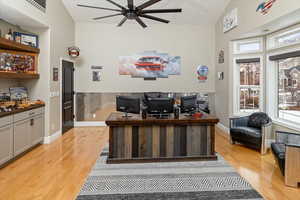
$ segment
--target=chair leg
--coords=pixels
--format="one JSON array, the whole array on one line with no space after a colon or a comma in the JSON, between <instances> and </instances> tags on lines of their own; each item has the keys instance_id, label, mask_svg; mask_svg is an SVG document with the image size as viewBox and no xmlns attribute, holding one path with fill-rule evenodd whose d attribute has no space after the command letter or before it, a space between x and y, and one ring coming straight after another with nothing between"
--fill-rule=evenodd
<instances>
[{"instance_id":1,"label":"chair leg","mask_svg":"<svg viewBox=\"0 0 300 200\"><path fill-rule=\"evenodd\" d=\"M286 153L285 172L285 183L287 186L294 187L298 187L298 183L300 183L300 176L299 172L300 168L300 148L293 147L287 146L286 149Z\"/></svg>"},{"instance_id":2,"label":"chair leg","mask_svg":"<svg viewBox=\"0 0 300 200\"><path fill-rule=\"evenodd\" d=\"M263 145L262 145L261 149L261 153L260 151L261 155L265 155L267 152L267 148Z\"/></svg>"},{"instance_id":3,"label":"chair leg","mask_svg":"<svg viewBox=\"0 0 300 200\"><path fill-rule=\"evenodd\" d=\"M230 142L233 146L235 143L235 142L230 135Z\"/></svg>"}]
</instances>

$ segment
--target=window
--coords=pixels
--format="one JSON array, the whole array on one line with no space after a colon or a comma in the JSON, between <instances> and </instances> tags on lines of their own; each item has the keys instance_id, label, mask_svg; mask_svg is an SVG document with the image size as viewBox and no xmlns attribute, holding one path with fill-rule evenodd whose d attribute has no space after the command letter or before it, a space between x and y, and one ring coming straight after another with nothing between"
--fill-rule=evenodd
<instances>
[{"instance_id":1,"label":"window","mask_svg":"<svg viewBox=\"0 0 300 200\"><path fill-rule=\"evenodd\" d=\"M262 108L263 96L262 83L263 67L262 63L263 59L262 52L263 54L263 38L253 38L250 39L235 41L232 44L234 56L233 58L234 62L234 66L233 68L234 72L233 83L234 86L233 93L234 98L233 103L233 115L243 115L249 113L260 111Z\"/></svg>"},{"instance_id":2,"label":"window","mask_svg":"<svg viewBox=\"0 0 300 200\"><path fill-rule=\"evenodd\" d=\"M299 122L300 118L300 57L290 58L282 59L277 61L278 73L278 118L289 121L294 122Z\"/></svg>"},{"instance_id":3,"label":"window","mask_svg":"<svg viewBox=\"0 0 300 200\"><path fill-rule=\"evenodd\" d=\"M242 40L234 42L234 54L240 54L251 53L262 52L262 39L253 39L249 40Z\"/></svg>"},{"instance_id":4,"label":"window","mask_svg":"<svg viewBox=\"0 0 300 200\"><path fill-rule=\"evenodd\" d=\"M267 37L267 43L268 49L274 49L291 45L298 44L300 43L300 26L296 26L298 27L294 27L289 30L284 30L271 35Z\"/></svg>"},{"instance_id":5,"label":"window","mask_svg":"<svg viewBox=\"0 0 300 200\"><path fill-rule=\"evenodd\" d=\"M246 60L237 60L237 64L239 72L239 84L238 88L239 98L239 109L238 107L239 112L252 112L259 111L260 107L260 85L261 67L259 59L253 59L255 60L249 62L245 59Z\"/></svg>"}]
</instances>

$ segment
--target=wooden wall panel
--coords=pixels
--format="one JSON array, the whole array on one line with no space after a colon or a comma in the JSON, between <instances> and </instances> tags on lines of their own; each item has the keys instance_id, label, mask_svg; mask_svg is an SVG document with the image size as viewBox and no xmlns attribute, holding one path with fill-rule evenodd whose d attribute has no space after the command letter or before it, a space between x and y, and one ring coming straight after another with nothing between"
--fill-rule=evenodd
<instances>
[{"instance_id":1,"label":"wooden wall panel","mask_svg":"<svg viewBox=\"0 0 300 200\"><path fill-rule=\"evenodd\" d=\"M173 157L174 155L174 126L167 126L166 129L166 156L169 157Z\"/></svg>"},{"instance_id":2,"label":"wooden wall panel","mask_svg":"<svg viewBox=\"0 0 300 200\"><path fill-rule=\"evenodd\" d=\"M152 156L153 158L157 158L160 157L160 126L153 126L152 129Z\"/></svg>"},{"instance_id":3,"label":"wooden wall panel","mask_svg":"<svg viewBox=\"0 0 300 200\"><path fill-rule=\"evenodd\" d=\"M134 126L133 128L132 126L132 157L135 158L139 157L139 127Z\"/></svg>"},{"instance_id":4,"label":"wooden wall panel","mask_svg":"<svg viewBox=\"0 0 300 200\"><path fill-rule=\"evenodd\" d=\"M114 144L113 147L113 158L123 158L124 156L124 132L125 128L123 127L113 127L113 138L115 146Z\"/></svg>"},{"instance_id":5,"label":"wooden wall panel","mask_svg":"<svg viewBox=\"0 0 300 200\"><path fill-rule=\"evenodd\" d=\"M294 187L298 187L298 185L300 182L300 176L299 172L300 168L300 148L298 147L287 146L286 151L285 173L285 183L287 186Z\"/></svg>"},{"instance_id":6,"label":"wooden wall panel","mask_svg":"<svg viewBox=\"0 0 300 200\"><path fill-rule=\"evenodd\" d=\"M200 144L200 155L207 155L208 151L207 153L207 141L208 131L207 126L200 126L200 142L199 140Z\"/></svg>"},{"instance_id":7,"label":"wooden wall panel","mask_svg":"<svg viewBox=\"0 0 300 200\"><path fill-rule=\"evenodd\" d=\"M144 157L142 158L148 157L152 157L152 127L150 126L146 126L144 127L140 127L139 136L139 157Z\"/></svg>"},{"instance_id":8,"label":"wooden wall panel","mask_svg":"<svg viewBox=\"0 0 300 200\"><path fill-rule=\"evenodd\" d=\"M175 126L174 129L174 156L178 157L179 156L186 156L186 126Z\"/></svg>"},{"instance_id":9,"label":"wooden wall panel","mask_svg":"<svg viewBox=\"0 0 300 200\"><path fill-rule=\"evenodd\" d=\"M124 131L124 157L125 159L129 159L132 158L132 126L125 126Z\"/></svg>"},{"instance_id":10,"label":"wooden wall panel","mask_svg":"<svg viewBox=\"0 0 300 200\"><path fill-rule=\"evenodd\" d=\"M166 157L167 153L166 155L166 126L161 126L160 129L160 157Z\"/></svg>"}]
</instances>

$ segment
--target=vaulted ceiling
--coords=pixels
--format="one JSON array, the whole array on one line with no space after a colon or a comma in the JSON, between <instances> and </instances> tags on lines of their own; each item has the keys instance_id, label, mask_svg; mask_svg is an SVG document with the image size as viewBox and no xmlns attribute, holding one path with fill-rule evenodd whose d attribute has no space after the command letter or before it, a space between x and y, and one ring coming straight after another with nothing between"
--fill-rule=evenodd
<instances>
[{"instance_id":1,"label":"vaulted ceiling","mask_svg":"<svg viewBox=\"0 0 300 200\"><path fill-rule=\"evenodd\" d=\"M230 0L163 0L148 8L155 9L161 9L182 8L184 12L180 13L151 14L154 16L166 19L171 21L171 24L190 24L195 25L216 23L217 19L220 17ZM116 9L117 7L110 3L106 0L62 0L70 14L76 22L93 21L92 18L110 15L116 13L113 11L101 10L88 8L78 7L77 4L81 4L102 7ZM98 20L95 22L101 23L118 24L123 18L123 16L115 16L115 17ZM127 4L127 0L113 0L121 5L126 6ZM149 0L134 0L134 5L139 5L144 3ZM151 20L145 19L146 24L160 23ZM135 21L130 23L136 23Z\"/></svg>"}]
</instances>

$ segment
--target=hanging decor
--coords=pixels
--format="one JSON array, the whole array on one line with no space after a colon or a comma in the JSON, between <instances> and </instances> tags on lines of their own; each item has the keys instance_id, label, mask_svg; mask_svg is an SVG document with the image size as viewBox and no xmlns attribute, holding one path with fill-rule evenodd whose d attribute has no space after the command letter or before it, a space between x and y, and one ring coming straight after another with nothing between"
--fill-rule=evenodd
<instances>
[{"instance_id":1,"label":"hanging decor","mask_svg":"<svg viewBox=\"0 0 300 200\"><path fill-rule=\"evenodd\" d=\"M156 51L144 51L144 52L128 56L121 56L119 59L119 75L129 75L134 78L146 78L146 80L154 80L154 78L167 78L171 75L180 75L181 71L181 56L173 56L166 53L160 53Z\"/></svg>"},{"instance_id":2,"label":"hanging decor","mask_svg":"<svg viewBox=\"0 0 300 200\"><path fill-rule=\"evenodd\" d=\"M269 12L273 5L276 1L277 0L267 0L269 1L265 1L260 4L259 5L256 11L256 12L260 12L261 14L265 15Z\"/></svg>"},{"instance_id":3,"label":"hanging decor","mask_svg":"<svg viewBox=\"0 0 300 200\"><path fill-rule=\"evenodd\" d=\"M74 46L68 48L68 53L71 58L75 58L79 57L80 53L80 49L78 47Z\"/></svg>"},{"instance_id":4,"label":"hanging decor","mask_svg":"<svg viewBox=\"0 0 300 200\"><path fill-rule=\"evenodd\" d=\"M201 65L197 67L197 71L198 79L200 83L203 83L207 81L208 77L209 70L207 66L203 65Z\"/></svg>"},{"instance_id":5,"label":"hanging decor","mask_svg":"<svg viewBox=\"0 0 300 200\"><path fill-rule=\"evenodd\" d=\"M238 9L236 8L234 9L224 17L223 22L223 31L224 33L229 31L238 26Z\"/></svg>"},{"instance_id":6,"label":"hanging decor","mask_svg":"<svg viewBox=\"0 0 300 200\"><path fill-rule=\"evenodd\" d=\"M92 72L92 81L95 82L100 82L102 79L102 74L103 66L91 66Z\"/></svg>"},{"instance_id":7,"label":"hanging decor","mask_svg":"<svg viewBox=\"0 0 300 200\"><path fill-rule=\"evenodd\" d=\"M224 72L218 72L218 80L224 80Z\"/></svg>"},{"instance_id":8,"label":"hanging decor","mask_svg":"<svg viewBox=\"0 0 300 200\"><path fill-rule=\"evenodd\" d=\"M220 50L218 59L218 63L221 64L225 62L225 58L224 57L225 55L224 50Z\"/></svg>"}]
</instances>

